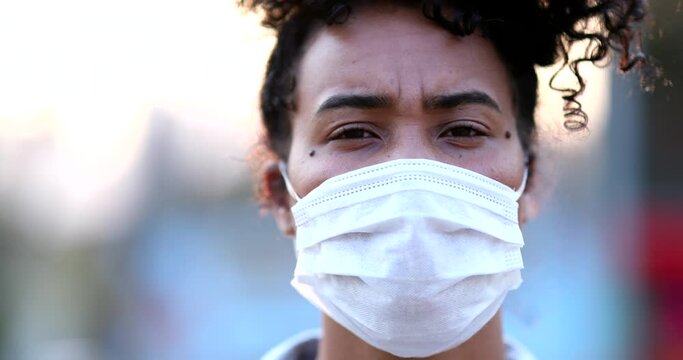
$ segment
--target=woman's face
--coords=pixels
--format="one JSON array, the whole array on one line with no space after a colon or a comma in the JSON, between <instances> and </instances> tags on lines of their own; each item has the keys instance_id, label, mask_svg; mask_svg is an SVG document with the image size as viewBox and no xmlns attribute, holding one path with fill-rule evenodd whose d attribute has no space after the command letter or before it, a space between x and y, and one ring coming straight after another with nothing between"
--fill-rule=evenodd
<instances>
[{"instance_id":1,"label":"woman's face","mask_svg":"<svg viewBox=\"0 0 683 360\"><path fill-rule=\"evenodd\" d=\"M303 197L326 179L361 167L401 158L427 158L466 168L487 176L516 189L521 185L525 166L525 156L517 133L510 81L504 65L490 42L478 35L456 37L429 21L417 10L385 5L355 9L350 19L342 25L326 26L313 35L304 51L297 73L296 109L292 117L292 141L288 160L288 173L296 192Z\"/></svg>"}]
</instances>

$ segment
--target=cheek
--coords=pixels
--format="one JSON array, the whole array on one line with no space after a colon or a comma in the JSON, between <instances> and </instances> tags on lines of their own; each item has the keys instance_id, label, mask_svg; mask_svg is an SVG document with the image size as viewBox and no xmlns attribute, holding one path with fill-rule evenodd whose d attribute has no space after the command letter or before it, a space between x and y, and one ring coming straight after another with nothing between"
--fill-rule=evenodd
<instances>
[{"instance_id":1,"label":"cheek","mask_svg":"<svg viewBox=\"0 0 683 360\"><path fill-rule=\"evenodd\" d=\"M317 185L313 185L318 181L315 178L319 171L315 165L315 155L313 158L305 155L307 146L294 134L287 162L287 168L288 176L294 189L299 196L303 197ZM317 157L321 157L318 151ZM315 151L312 149L307 152Z\"/></svg>"},{"instance_id":2,"label":"cheek","mask_svg":"<svg viewBox=\"0 0 683 360\"><path fill-rule=\"evenodd\" d=\"M289 155L286 161L288 165L288 176L299 196L303 197L327 179L364 166L371 165L366 157L362 158L353 153L344 155L334 151L332 147L320 143L318 136L321 130L316 128L302 116L293 118L292 139Z\"/></svg>"},{"instance_id":3,"label":"cheek","mask_svg":"<svg viewBox=\"0 0 683 360\"><path fill-rule=\"evenodd\" d=\"M496 146L492 149L494 153L490 154L492 161L495 165L491 170L492 174L491 177L504 184L515 189L519 188L523 180L524 172L526 168L527 156L524 150L520 136L517 129L515 118L508 117L504 128L501 134L500 140L496 142Z\"/></svg>"},{"instance_id":4,"label":"cheek","mask_svg":"<svg viewBox=\"0 0 683 360\"><path fill-rule=\"evenodd\" d=\"M486 149L473 154L461 166L479 173L515 189L519 188L522 182L524 174L526 159L520 142L513 136L509 139L502 138L497 144Z\"/></svg>"},{"instance_id":5,"label":"cheek","mask_svg":"<svg viewBox=\"0 0 683 360\"><path fill-rule=\"evenodd\" d=\"M512 188L517 189L522 185L527 159L519 138L513 137L504 140L510 143L505 152L499 153L498 158L498 165L501 170L500 172L498 181L507 185Z\"/></svg>"},{"instance_id":6,"label":"cheek","mask_svg":"<svg viewBox=\"0 0 683 360\"><path fill-rule=\"evenodd\" d=\"M327 157L322 149L316 147L295 133L293 138L289 156L287 160L288 168L288 175L293 186L299 196L303 197L319 185L328 178L335 175L335 164L338 162L332 161Z\"/></svg>"}]
</instances>

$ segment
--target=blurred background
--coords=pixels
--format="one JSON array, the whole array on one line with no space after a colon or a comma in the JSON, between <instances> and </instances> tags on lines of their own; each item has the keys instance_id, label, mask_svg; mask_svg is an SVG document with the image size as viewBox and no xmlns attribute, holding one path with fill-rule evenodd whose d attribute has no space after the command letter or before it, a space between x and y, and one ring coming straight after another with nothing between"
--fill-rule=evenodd
<instances>
[{"instance_id":1,"label":"blurred background","mask_svg":"<svg viewBox=\"0 0 683 360\"><path fill-rule=\"evenodd\" d=\"M272 346L299 331L319 326L319 314L288 285L295 262L291 241L279 235L272 219L262 214L253 195L249 156L259 135L257 94L273 36L258 26L258 19L237 9L231 0L160 1L25 0L0 2L0 296L0 360L171 359L256 359ZM585 68L589 86L582 101L591 118L590 133L568 135L563 129L559 95L542 86L539 117L542 139L548 198L539 216L526 229L524 286L510 295L505 307L506 332L528 346L541 359L683 359L683 19L681 0L663 0L652 3L653 16L646 25L645 50L657 59L673 86L659 85L652 94L640 91L637 76L621 76L613 68ZM546 84L550 72L543 71L541 84Z\"/></svg>"}]
</instances>

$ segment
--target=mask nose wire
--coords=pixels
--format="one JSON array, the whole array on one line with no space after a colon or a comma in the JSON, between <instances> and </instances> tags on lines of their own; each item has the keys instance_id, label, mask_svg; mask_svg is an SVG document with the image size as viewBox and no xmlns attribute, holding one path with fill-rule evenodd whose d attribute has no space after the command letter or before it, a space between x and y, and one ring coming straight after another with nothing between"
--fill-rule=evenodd
<instances>
[{"instance_id":1,"label":"mask nose wire","mask_svg":"<svg viewBox=\"0 0 683 360\"><path fill-rule=\"evenodd\" d=\"M286 188L289 195L298 202L302 199L296 192L288 176L287 167L286 163L281 160L278 163L278 168L285 183ZM526 166L525 168L522 181L519 187L515 192L518 200L523 193L526 187L528 179L528 169Z\"/></svg>"},{"instance_id":2,"label":"mask nose wire","mask_svg":"<svg viewBox=\"0 0 683 360\"><path fill-rule=\"evenodd\" d=\"M290 181L288 176L286 163L284 161L280 160L278 163L278 168L282 176L285 183L286 188L290 196L296 200L297 202L301 200L301 197L297 194Z\"/></svg>"}]
</instances>

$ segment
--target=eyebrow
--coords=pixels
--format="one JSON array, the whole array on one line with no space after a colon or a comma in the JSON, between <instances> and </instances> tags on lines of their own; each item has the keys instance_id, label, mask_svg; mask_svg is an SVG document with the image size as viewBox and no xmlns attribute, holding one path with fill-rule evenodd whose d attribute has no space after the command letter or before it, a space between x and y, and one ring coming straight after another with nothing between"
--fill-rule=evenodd
<instances>
[{"instance_id":1,"label":"eyebrow","mask_svg":"<svg viewBox=\"0 0 683 360\"><path fill-rule=\"evenodd\" d=\"M386 108L391 106L392 102L389 97L381 95L363 94L340 94L338 95L334 95L325 100L320 106L316 112L319 113L326 111L343 108L368 109Z\"/></svg>"},{"instance_id":2,"label":"eyebrow","mask_svg":"<svg viewBox=\"0 0 683 360\"><path fill-rule=\"evenodd\" d=\"M344 108L367 109L389 108L393 103L389 96L369 94L338 94L328 98L321 104L316 113L321 113L327 111ZM440 109L449 109L471 104L478 104L486 106L501 113L499 105L486 93L479 91L465 91L463 92L433 96L428 98L423 101L423 106L427 109L433 110Z\"/></svg>"},{"instance_id":3,"label":"eyebrow","mask_svg":"<svg viewBox=\"0 0 683 360\"><path fill-rule=\"evenodd\" d=\"M423 106L427 109L433 110L440 109L449 109L464 105L475 104L483 105L489 107L498 112L501 112L500 108L496 101L491 98L488 94L480 91L467 91L455 93L435 96L429 98L424 101Z\"/></svg>"}]
</instances>

